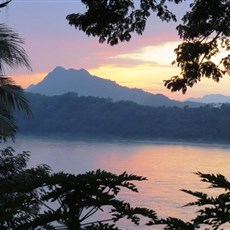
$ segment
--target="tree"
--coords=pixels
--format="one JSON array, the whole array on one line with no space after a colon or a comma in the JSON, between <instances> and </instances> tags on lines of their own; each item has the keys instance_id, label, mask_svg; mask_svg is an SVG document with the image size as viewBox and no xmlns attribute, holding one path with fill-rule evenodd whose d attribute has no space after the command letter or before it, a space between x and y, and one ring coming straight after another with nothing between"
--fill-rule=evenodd
<instances>
[{"instance_id":1,"label":"tree","mask_svg":"<svg viewBox=\"0 0 230 230\"><path fill-rule=\"evenodd\" d=\"M17 110L21 111L29 117L31 115L31 111L28 103L23 93L23 89L19 86L14 83L12 79L5 76L4 74L7 67L11 68L15 68L20 66L24 66L31 70L29 62L28 57L24 48L22 47L23 41L19 36L19 35L5 25L0 23L0 139L5 140L10 137L13 138L16 132L17 128L14 119L13 113ZM10 1L0 4L0 9L6 6Z\"/></svg>"},{"instance_id":2,"label":"tree","mask_svg":"<svg viewBox=\"0 0 230 230\"><path fill-rule=\"evenodd\" d=\"M197 200L184 205L199 207L196 217L188 222L175 217L159 218L155 212L146 208L133 207L127 202L118 198L120 194L125 188L133 192L139 192L133 181L146 181L144 177L128 174L125 172L119 175L100 170L87 172L87 173L75 175L62 172L53 173L48 165L40 165L34 168L27 168L27 164L29 159L29 152L25 152L15 155L15 151L10 147L3 149L0 153L0 228L4 230L15 229L29 230L38 229L54 229L111 230L118 230L120 229L116 224L118 220L125 218L138 225L142 218L146 220L146 224L151 230L153 226L162 226L162 229L190 230L194 230L202 228L216 230L220 229L223 226L230 223L230 183L222 174L207 174L199 172L196 173L202 181L210 184L209 188L217 188L220 193L214 196L201 192L196 192L184 189L181 190L197 198ZM99 213L100 218L93 218L95 213Z\"/></svg>"},{"instance_id":3,"label":"tree","mask_svg":"<svg viewBox=\"0 0 230 230\"><path fill-rule=\"evenodd\" d=\"M69 229L119 229L115 224L119 219L128 218L135 224L139 225L141 215L152 219L146 225L165 225L165 229L197 229L206 224L213 229L218 229L225 223L230 222L229 207L230 182L223 175L217 175L197 173L203 181L211 183L211 188L222 188L226 191L215 198L204 193L187 190L181 190L198 198L196 202L189 203L188 206L194 205L201 207L196 218L188 222L175 218L170 217L165 219L158 218L155 212L146 208L132 207L126 202L117 198L122 189L127 189L134 192L138 191L132 181L143 181L147 178L134 175L130 175L125 172L119 175L99 170L77 175L62 173L51 173L48 166L43 165L30 169L26 168L29 157L27 151L14 157L14 150L10 147L1 151L0 162L0 223L1 229L34 229L38 227L48 229L54 229L54 222L56 221ZM176 62L182 69L182 79L178 75L164 83L172 91L181 90L185 93L188 86L193 86L202 76L211 77L217 81L229 70L230 60L229 54L216 64L210 59L220 51L219 46L229 52L229 19L229 2L222 0L217 1L197 0L191 5L192 11L184 16L183 20L184 24L177 27L180 35L186 42L182 43L176 50L177 57ZM70 24L75 24L89 35L100 36L100 42L108 41L112 46L120 41L130 41L132 31L140 34L144 31L146 21L150 14L150 10L154 11L163 20L175 20L175 16L165 7L166 0L162 0L158 5L155 1L147 0L142 0L140 10L135 10L135 6L132 0L122 1L98 1L91 5L92 1L82 0L89 8L88 13L85 18L80 15L69 16ZM0 105L1 113L2 137L12 136L16 130L14 125L12 112L16 108L30 114L27 102L20 93L21 88L16 86L10 81L2 76L1 94L2 100ZM28 60L24 50L20 47L21 41L6 28L5 32L0 27L0 45L6 43L1 50L0 63L0 70L3 71L3 65L14 67L19 65L28 66ZM104 206L109 206L111 217L91 222L84 222L98 211L105 211ZM99 24L94 24L95 16L98 16ZM0 4L0 8L7 6L8 2ZM57 208L53 208L52 204L58 204ZM224 70L220 69L220 64L223 65ZM173 0L177 3L183 0ZM203 8L209 13L204 13ZM194 19L198 19L195 24ZM216 35L210 40L212 35Z\"/></svg>"},{"instance_id":4,"label":"tree","mask_svg":"<svg viewBox=\"0 0 230 230\"><path fill-rule=\"evenodd\" d=\"M32 112L29 105L24 93L23 89L19 86L14 84L14 83L11 78L5 77L0 77L0 129L1 127L0 139L6 140L6 139L10 137L14 137L15 134L17 130L17 127L15 123L13 114L16 110L21 111L29 117L31 116Z\"/></svg>"},{"instance_id":5,"label":"tree","mask_svg":"<svg viewBox=\"0 0 230 230\"><path fill-rule=\"evenodd\" d=\"M201 80L201 77L211 78L217 82L227 73L230 74L230 42L229 38L230 34L230 2L226 0L198 0L191 4L191 11L186 13L182 19L183 23L177 27L179 35L184 41L183 43L179 45L175 51L177 55L175 63L181 68L181 77L175 76L169 80L165 81L165 85L173 91L181 90L185 94L187 87L191 87L196 83ZM218 57L218 54L223 54L223 57Z\"/></svg>"},{"instance_id":6,"label":"tree","mask_svg":"<svg viewBox=\"0 0 230 230\"><path fill-rule=\"evenodd\" d=\"M0 4L0 8L3 8L7 6L8 4L9 3L13 0L9 0Z\"/></svg>"},{"instance_id":7,"label":"tree","mask_svg":"<svg viewBox=\"0 0 230 230\"><path fill-rule=\"evenodd\" d=\"M218 82L226 73L230 74L230 42L229 38L230 34L230 2L227 0L195 0L190 4L191 12L186 12L182 20L182 24L177 25L177 30L180 37L183 41L175 50L176 56L176 60L172 63L181 68L181 72L179 76L174 76L170 79L165 81L165 86L172 91L181 91L185 93L188 87L192 87L196 83L200 81L202 77L212 78L213 80ZM84 32L89 36L95 36L99 37L99 42L106 42L112 46L124 41L130 41L133 33L142 34L145 29L147 19L153 11L163 21L167 22L171 20L176 21L176 15L169 11L167 7L168 2L180 3L183 0L163 0L158 2L153 0L140 0L138 5L137 1L131 0L124 1L120 0L109 1L101 0L96 1L82 0L82 3L86 5L86 12L82 14L78 13L69 14L67 17L69 24ZM216 59L217 54L223 54L224 56Z\"/></svg>"},{"instance_id":8,"label":"tree","mask_svg":"<svg viewBox=\"0 0 230 230\"><path fill-rule=\"evenodd\" d=\"M139 214L154 219L156 218L154 211L143 208L132 208L130 204L116 198L123 187L134 192L138 191L132 181L141 181L147 178L125 174L117 175L99 170L95 172L90 172L80 175L74 175L63 173L57 173L51 174L48 166L42 165L31 169L27 169L27 163L30 155L26 152L15 156L13 148L9 147L1 151L0 160L0 225L1 229L42 229L54 229L53 225L55 221L65 226L69 229L118 229L113 223L125 217L129 219L136 224L140 222ZM0 76L0 107L1 115L0 117L1 137L6 138L15 134L16 128L13 118L13 111L17 109L21 110L28 115L31 113L26 100L21 93L21 87L14 85L10 79ZM12 68L17 67L21 65L30 68L27 56L24 49L21 45L23 42L18 35L4 25L0 25L0 74L2 74L6 65ZM109 219L97 220L89 223L85 222L89 217L99 211L103 211L105 206L111 207ZM0 4L0 8L5 7L10 1ZM52 207L53 202L60 206L56 209Z\"/></svg>"},{"instance_id":9,"label":"tree","mask_svg":"<svg viewBox=\"0 0 230 230\"><path fill-rule=\"evenodd\" d=\"M140 221L140 216L147 217L151 222L157 219L155 212L146 208L132 207L129 203L117 198L119 194L123 189L127 189L133 192L138 192L137 188L132 181L142 181L147 179L143 177L129 174L125 172L119 175L100 170L88 172L83 174L75 175L61 172L57 173L51 173L50 168L46 165L42 165L28 169L27 164L29 157L28 151L14 156L14 150L10 147L1 151L0 160L0 208L1 212L0 219L0 225L1 229L36 229L41 226L47 229L55 229L55 222L60 224L58 228L65 227L70 230L75 229L114 229L119 230L115 223L121 219L126 218L138 225ZM101 219L96 218L89 220L88 219L98 212L103 213L107 213L109 217L103 218L104 214Z\"/></svg>"},{"instance_id":10,"label":"tree","mask_svg":"<svg viewBox=\"0 0 230 230\"><path fill-rule=\"evenodd\" d=\"M28 169L27 165L29 158L29 152L25 151L19 154L15 154L15 150L11 147L4 148L0 152L0 216L0 228L4 230L15 229L24 229L19 227L34 219L38 215L39 211L38 192L34 190L30 190L26 191L22 189L26 183L26 182L31 176L33 177L40 178L49 173L49 167L46 165L40 165L35 168ZM14 189L9 190L12 186Z\"/></svg>"},{"instance_id":11,"label":"tree","mask_svg":"<svg viewBox=\"0 0 230 230\"><path fill-rule=\"evenodd\" d=\"M187 229L185 230L208 229L212 230L225 229L221 227L225 224L230 224L230 183L227 178L220 174L207 174L199 172L195 173L201 178L201 181L206 182L210 184L209 188L214 188L219 189L219 191L223 190L225 192L216 195L216 196L209 195L205 193L201 192L195 192L190 190L182 189L182 191L193 196L197 198L197 201L188 203L184 206L195 206L201 209L197 210L197 215L192 221L184 221L178 218L172 217L164 218L156 220L149 224L150 226L157 225L163 225L165 230L170 230L174 229L178 230L182 230Z\"/></svg>"}]
</instances>

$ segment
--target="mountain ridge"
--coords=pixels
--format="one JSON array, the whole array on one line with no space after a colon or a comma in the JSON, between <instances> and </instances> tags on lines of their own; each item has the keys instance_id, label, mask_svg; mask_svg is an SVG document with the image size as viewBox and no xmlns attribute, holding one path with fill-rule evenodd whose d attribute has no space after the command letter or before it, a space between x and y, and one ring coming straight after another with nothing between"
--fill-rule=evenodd
<instances>
[{"instance_id":1,"label":"mountain ridge","mask_svg":"<svg viewBox=\"0 0 230 230\"><path fill-rule=\"evenodd\" d=\"M105 79L92 75L86 70L82 68L78 70L72 68L70 69L66 69L58 65L54 70L48 73L43 80L35 85L31 85L25 90L26 92L43 94L49 96L61 95L70 92L76 92L80 96L89 96L105 98L110 98L115 101L120 101L125 100L134 102L138 104L152 106L175 106L182 107L186 106L195 107L202 105L200 103L188 102L181 102L174 100L170 99L162 94L153 94L145 91L141 89L133 88L129 88L118 84L114 81L109 80Z\"/></svg>"},{"instance_id":2,"label":"mountain ridge","mask_svg":"<svg viewBox=\"0 0 230 230\"><path fill-rule=\"evenodd\" d=\"M185 101L190 101L194 102L203 103L230 103L230 96L225 95L221 94L209 94L207 95L202 96L204 97L194 98L189 98Z\"/></svg>"}]
</instances>

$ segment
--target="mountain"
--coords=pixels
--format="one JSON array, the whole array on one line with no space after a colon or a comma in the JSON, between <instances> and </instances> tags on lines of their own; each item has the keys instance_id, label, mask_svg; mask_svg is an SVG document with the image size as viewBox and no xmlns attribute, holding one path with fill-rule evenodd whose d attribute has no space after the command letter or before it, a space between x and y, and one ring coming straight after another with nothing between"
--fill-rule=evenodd
<instances>
[{"instance_id":1,"label":"mountain","mask_svg":"<svg viewBox=\"0 0 230 230\"><path fill-rule=\"evenodd\" d=\"M153 106L176 106L180 107L187 106L199 106L201 105L193 102L181 102L174 100L172 100L165 96L161 94L152 94L136 88L130 88L118 85L116 82L109 80L103 79L99 77L92 75L84 69L74 70L76 69L70 69L66 70L65 68L58 66L51 72L40 82L38 84L29 86L26 90L26 92L43 94L48 96L61 95L70 92L77 92L79 96L89 96L105 98L110 98L114 101L120 101L122 100L131 101L139 104Z\"/></svg>"},{"instance_id":2,"label":"mountain","mask_svg":"<svg viewBox=\"0 0 230 230\"><path fill-rule=\"evenodd\" d=\"M230 103L230 96L226 96L221 94L209 94L211 95L206 95L200 98L190 98L186 100L188 102L189 101L201 103Z\"/></svg>"}]
</instances>

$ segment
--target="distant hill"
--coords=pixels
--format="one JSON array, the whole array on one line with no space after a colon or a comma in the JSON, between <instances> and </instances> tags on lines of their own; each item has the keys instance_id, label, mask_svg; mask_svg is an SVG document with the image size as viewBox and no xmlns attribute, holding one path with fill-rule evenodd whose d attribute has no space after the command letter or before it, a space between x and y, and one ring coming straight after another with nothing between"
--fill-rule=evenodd
<instances>
[{"instance_id":1,"label":"distant hill","mask_svg":"<svg viewBox=\"0 0 230 230\"><path fill-rule=\"evenodd\" d=\"M206 95L200 98L190 98L185 101L189 102L187 101L202 103L230 103L230 96L226 96L221 94L209 94L211 95Z\"/></svg>"},{"instance_id":2,"label":"distant hill","mask_svg":"<svg viewBox=\"0 0 230 230\"><path fill-rule=\"evenodd\" d=\"M74 70L76 69L69 69L67 70L62 67L58 66L51 72L40 82L38 84L29 86L26 90L27 92L43 94L48 96L61 95L70 92L77 92L79 96L90 96L104 98L110 98L114 101L119 101L123 100L127 101L131 101L139 104L153 106L170 106L185 107L183 106L196 107L201 105L199 103L189 102L181 102L174 100L172 100L165 96L161 94L152 94L136 88L130 88L118 85L116 82L109 80L103 79L97 76L93 76L88 72L84 69Z\"/></svg>"},{"instance_id":3,"label":"distant hill","mask_svg":"<svg viewBox=\"0 0 230 230\"><path fill-rule=\"evenodd\" d=\"M230 124L229 120L230 114L230 104L224 104L218 107L208 105L196 108L161 107L143 106L132 102L126 101L113 102L109 99L94 97L80 97L75 93L69 93L57 96L48 96L37 94L27 93L26 96L31 106L33 113L33 117L28 120L21 114L16 114L16 119L20 134L27 135L80 137L105 138L129 138L154 140L159 139L172 140L211 141L211 142L226 141L228 144L230 140Z\"/></svg>"}]
</instances>

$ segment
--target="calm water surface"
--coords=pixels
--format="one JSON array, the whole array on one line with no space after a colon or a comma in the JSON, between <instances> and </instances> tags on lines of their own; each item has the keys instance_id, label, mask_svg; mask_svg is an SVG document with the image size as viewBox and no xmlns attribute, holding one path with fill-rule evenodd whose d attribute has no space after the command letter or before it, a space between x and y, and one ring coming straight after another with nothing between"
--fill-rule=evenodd
<instances>
[{"instance_id":1,"label":"calm water surface","mask_svg":"<svg viewBox=\"0 0 230 230\"><path fill-rule=\"evenodd\" d=\"M195 208L182 208L183 205L195 199L179 190L182 188L208 192L207 188L207 184L200 182L198 177L193 173L199 171L206 173L219 173L223 174L230 179L230 146L226 145L187 144L183 143L149 142L121 141L97 141L89 140L85 141L81 140L72 140L28 138L19 137L13 145L17 151L27 150L31 151L31 157L30 166L34 166L38 164L45 163L51 166L54 171L63 171L73 173L83 173L90 170L95 170L99 168L116 173L126 172L147 177L148 181L136 182L140 192L136 194L124 191L122 197L130 202L134 205L150 208L156 211L158 215L163 217L170 216L182 218L187 221L194 216ZM161 228L146 227L142 226L138 228L131 225L126 225L126 229L159 229ZM225 229L230 229L230 227L225 227Z\"/></svg>"}]
</instances>

